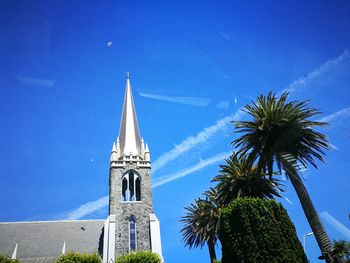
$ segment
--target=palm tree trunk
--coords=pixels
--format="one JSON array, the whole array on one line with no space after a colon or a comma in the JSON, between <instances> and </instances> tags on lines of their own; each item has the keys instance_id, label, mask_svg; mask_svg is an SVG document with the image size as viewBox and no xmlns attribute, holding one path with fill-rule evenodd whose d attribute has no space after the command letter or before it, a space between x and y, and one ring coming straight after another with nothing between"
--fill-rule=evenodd
<instances>
[{"instance_id":1,"label":"palm tree trunk","mask_svg":"<svg viewBox=\"0 0 350 263\"><path fill-rule=\"evenodd\" d=\"M333 263L340 262L335 258L333 258L332 253L332 246L329 238L318 215L318 214L314 207L311 199L299 175L293 165L288 161L283 158L283 163L284 169L289 177L294 188L297 194L305 214L311 228L314 234L318 244L325 259L327 263Z\"/></svg>"},{"instance_id":2,"label":"palm tree trunk","mask_svg":"<svg viewBox=\"0 0 350 263\"><path fill-rule=\"evenodd\" d=\"M210 262L213 263L214 263L214 262L216 259L215 244L216 243L211 240L208 240L207 243L209 251L210 258Z\"/></svg>"}]
</instances>

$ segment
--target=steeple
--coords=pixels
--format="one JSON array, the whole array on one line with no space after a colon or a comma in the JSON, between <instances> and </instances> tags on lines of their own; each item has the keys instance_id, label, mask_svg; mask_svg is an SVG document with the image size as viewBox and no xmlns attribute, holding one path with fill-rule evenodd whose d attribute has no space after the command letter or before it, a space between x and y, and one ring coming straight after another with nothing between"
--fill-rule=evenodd
<instances>
[{"instance_id":1,"label":"steeple","mask_svg":"<svg viewBox=\"0 0 350 263\"><path fill-rule=\"evenodd\" d=\"M103 263L115 262L115 256L122 255L132 251L143 250L151 250L162 257L159 222L154 213L152 202L151 166L150 155L150 151L148 145L143 138L141 140L130 83L130 74L127 72L126 87L119 136L112 146L109 175L109 216L105 224L104 231L104 251Z\"/></svg>"},{"instance_id":2,"label":"steeple","mask_svg":"<svg viewBox=\"0 0 350 263\"><path fill-rule=\"evenodd\" d=\"M120 148L120 156L127 156L131 155L136 156L141 156L141 142L139 128L133 99L130 82L130 73L127 73L126 86L121 122L119 134Z\"/></svg>"}]
</instances>

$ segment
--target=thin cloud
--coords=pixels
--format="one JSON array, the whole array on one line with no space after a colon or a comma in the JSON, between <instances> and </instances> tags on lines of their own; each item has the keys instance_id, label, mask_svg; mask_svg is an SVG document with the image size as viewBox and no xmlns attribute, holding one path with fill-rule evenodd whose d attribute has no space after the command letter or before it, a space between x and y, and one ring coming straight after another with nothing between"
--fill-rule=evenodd
<instances>
[{"instance_id":1,"label":"thin cloud","mask_svg":"<svg viewBox=\"0 0 350 263\"><path fill-rule=\"evenodd\" d=\"M68 220L74 220L79 219L98 210L103 208L107 206L109 201L109 196L105 196L103 197L98 199L94 201L86 203L82 205L73 211L69 213L65 219Z\"/></svg>"},{"instance_id":2,"label":"thin cloud","mask_svg":"<svg viewBox=\"0 0 350 263\"><path fill-rule=\"evenodd\" d=\"M339 148L335 145L331 143L330 142L330 146L332 150L339 150Z\"/></svg>"},{"instance_id":3,"label":"thin cloud","mask_svg":"<svg viewBox=\"0 0 350 263\"><path fill-rule=\"evenodd\" d=\"M319 119L317 121L321 122L325 122L330 124L330 127L333 127L337 125L337 124L341 124L345 121L350 117L350 107L345 107L345 108L326 116ZM335 145L331 143L330 144L331 148L334 150L338 150L339 148Z\"/></svg>"},{"instance_id":4,"label":"thin cloud","mask_svg":"<svg viewBox=\"0 0 350 263\"><path fill-rule=\"evenodd\" d=\"M293 203L289 198L285 197L284 198L289 204L293 205Z\"/></svg>"},{"instance_id":5,"label":"thin cloud","mask_svg":"<svg viewBox=\"0 0 350 263\"><path fill-rule=\"evenodd\" d=\"M240 109L231 115L220 119L213 125L205 128L200 132L193 136L194 135L189 136L179 144L169 151L163 154L153 163L152 167L153 173L164 166L169 162L177 158L181 155L191 150L199 144L207 141L219 131L224 129L230 124L232 120L238 120L242 117L243 113ZM287 91L291 93L302 88L314 79L319 77L328 72L350 57L350 52L345 50L341 55L334 59L330 60L317 69L310 73L305 77L292 82L287 88L280 92ZM201 160L198 164L185 169L177 173L167 176L159 178L152 187L157 187L187 175L192 172L197 171L207 166L225 158L228 157L231 152L220 154L205 160ZM79 219L108 205L108 196L104 196L98 200L81 205L79 208L70 213L67 217L67 219ZM349 108L345 108L337 112L319 120L333 122L340 117L348 114ZM140 96L156 99L170 101L169 98L174 102L174 97L160 95L143 93L139 93ZM325 213L325 217L329 220L338 222L326 212ZM350 232L346 227L347 233L350 240ZM338 225L342 229L343 224ZM184 98L182 97L175 97L176 98ZM177 103L181 103L178 100Z\"/></svg>"},{"instance_id":6,"label":"thin cloud","mask_svg":"<svg viewBox=\"0 0 350 263\"><path fill-rule=\"evenodd\" d=\"M154 94L148 93L139 92L139 95L143 97L153 99L170 102L200 107L205 107L209 104L210 100L207 98L188 97L168 96L158 94Z\"/></svg>"},{"instance_id":7,"label":"thin cloud","mask_svg":"<svg viewBox=\"0 0 350 263\"><path fill-rule=\"evenodd\" d=\"M163 167L169 162L177 158L181 155L187 152L198 145L207 141L214 135L219 131L225 129L227 125L231 123L234 120L239 120L243 114L243 113L240 109L231 115L220 119L213 125L205 128L194 136L193 135L189 136L179 144L169 151L163 154L153 163L152 168L154 174L158 170Z\"/></svg>"},{"instance_id":8,"label":"thin cloud","mask_svg":"<svg viewBox=\"0 0 350 263\"><path fill-rule=\"evenodd\" d=\"M220 36L224 39L228 41L231 40L230 36L227 34L223 32L219 32Z\"/></svg>"},{"instance_id":9,"label":"thin cloud","mask_svg":"<svg viewBox=\"0 0 350 263\"><path fill-rule=\"evenodd\" d=\"M153 164L153 171L154 173L159 169L165 166L169 162L177 158L181 155L187 152L199 144L205 142L217 132L223 129L234 119L239 120L243 114L240 108L237 112L232 115L221 119L217 121L217 123L211 126L204 129L196 135L187 137L186 139L169 151L161 155ZM328 72L332 69L337 66L344 61L350 58L350 53L346 48L341 55L336 58L330 60L325 63L317 69L308 74L307 76L294 81L286 88L279 93L286 91L292 93L304 87L306 84Z\"/></svg>"},{"instance_id":10,"label":"thin cloud","mask_svg":"<svg viewBox=\"0 0 350 263\"><path fill-rule=\"evenodd\" d=\"M225 110L229 109L230 105L229 101L223 100L225 101L220 101L216 106L217 109L221 110Z\"/></svg>"},{"instance_id":11,"label":"thin cloud","mask_svg":"<svg viewBox=\"0 0 350 263\"><path fill-rule=\"evenodd\" d=\"M201 160L196 164L192 166L186 168L181 171L168 175L157 178L153 183L153 188L156 188L160 186L178 179L200 170L208 166L223 160L228 157L233 153L230 151L228 152L224 152L216 155L204 160Z\"/></svg>"},{"instance_id":12,"label":"thin cloud","mask_svg":"<svg viewBox=\"0 0 350 263\"><path fill-rule=\"evenodd\" d=\"M336 112L326 116L318 120L319 121L321 122L336 123L339 121L346 119L349 117L350 117L350 107L346 107Z\"/></svg>"},{"instance_id":13,"label":"thin cloud","mask_svg":"<svg viewBox=\"0 0 350 263\"><path fill-rule=\"evenodd\" d=\"M32 85L44 87L48 87L50 88L54 86L56 81L47 79L35 78L28 77L22 76L17 76L17 79L20 83L28 85Z\"/></svg>"},{"instance_id":14,"label":"thin cloud","mask_svg":"<svg viewBox=\"0 0 350 263\"><path fill-rule=\"evenodd\" d=\"M291 93L296 91L302 88L307 85L312 81L337 67L338 65L347 60L350 58L350 51L347 49L345 49L342 54L337 57L330 60L329 60L318 68L311 72L305 77L302 77L294 81L287 86L281 93L283 92L287 92Z\"/></svg>"},{"instance_id":15,"label":"thin cloud","mask_svg":"<svg viewBox=\"0 0 350 263\"><path fill-rule=\"evenodd\" d=\"M337 220L326 211L320 213L321 217L327 222L331 225L346 238L349 240L350 240L350 230L340 222Z\"/></svg>"}]
</instances>

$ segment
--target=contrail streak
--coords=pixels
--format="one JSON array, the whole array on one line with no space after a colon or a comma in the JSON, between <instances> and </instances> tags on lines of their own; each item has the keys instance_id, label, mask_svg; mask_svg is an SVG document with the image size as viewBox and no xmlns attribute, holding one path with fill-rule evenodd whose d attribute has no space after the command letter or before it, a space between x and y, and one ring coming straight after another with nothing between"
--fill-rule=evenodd
<instances>
[{"instance_id":1,"label":"contrail streak","mask_svg":"<svg viewBox=\"0 0 350 263\"><path fill-rule=\"evenodd\" d=\"M98 199L94 201L86 203L80 206L76 209L68 214L65 220L72 220L79 219L89 214L105 207L108 205L109 197L110 196L105 196L103 197Z\"/></svg>"},{"instance_id":2,"label":"contrail streak","mask_svg":"<svg viewBox=\"0 0 350 263\"><path fill-rule=\"evenodd\" d=\"M164 95L147 93L139 92L139 95L143 97L164 101L182 104L188 105L201 107L205 107L209 104L210 100L207 98L188 97L168 96Z\"/></svg>"},{"instance_id":3,"label":"contrail streak","mask_svg":"<svg viewBox=\"0 0 350 263\"><path fill-rule=\"evenodd\" d=\"M345 226L337 220L326 211L320 213L321 217L335 228L340 233L346 238L349 240L350 240L350 230Z\"/></svg>"},{"instance_id":4,"label":"contrail streak","mask_svg":"<svg viewBox=\"0 0 350 263\"><path fill-rule=\"evenodd\" d=\"M287 86L281 93L286 91L290 93L294 92L302 88L308 84L315 79L320 77L321 76L337 67L337 66L350 58L350 51L347 49L345 49L342 54L337 57L330 60L329 60L318 68L311 72L305 77L302 77L294 81Z\"/></svg>"},{"instance_id":5,"label":"contrail streak","mask_svg":"<svg viewBox=\"0 0 350 263\"><path fill-rule=\"evenodd\" d=\"M350 117L350 107L346 107L336 112L326 116L318 120L318 121L323 122L335 122L341 119L345 118Z\"/></svg>"},{"instance_id":6,"label":"contrail streak","mask_svg":"<svg viewBox=\"0 0 350 263\"><path fill-rule=\"evenodd\" d=\"M153 188L155 188L183 177L202 169L208 166L223 160L228 157L233 153L231 151L227 152L221 153L204 160L202 160L198 163L192 166L186 168L179 172L164 176L161 177L156 179L153 184Z\"/></svg>"},{"instance_id":7,"label":"contrail streak","mask_svg":"<svg viewBox=\"0 0 350 263\"><path fill-rule=\"evenodd\" d=\"M225 129L230 124L232 120L238 120L243 116L243 112L240 109L231 115L220 119L213 125L205 128L195 135L189 136L179 144L169 151L163 154L153 163L152 167L153 173L163 167L169 162L177 158L181 155L189 151L198 145L207 141L219 131ZM350 59L350 53L346 48L341 55L328 61L315 70L310 73L306 76L294 81L290 84L284 90L280 92L287 91L291 93L301 89L315 79L330 71L346 60ZM225 158L225 154L229 157L228 152L213 156L203 161L190 167L186 168L179 172L158 178L152 187L158 187L165 184L199 170L207 166ZM104 196L98 200L84 204L72 212L67 217L67 219L78 219L83 217L108 205L108 196ZM350 107L349 107L319 119L322 121L333 122L341 117L349 115ZM169 100L172 97L154 94L140 93L141 96L157 99ZM196 98L204 100L197 102L200 105L205 105L205 99L201 98ZM325 214L329 221L332 218L326 211ZM350 232L347 228L349 232L345 232L350 240ZM175 97L180 99L185 97ZM195 100L193 100L194 104L196 104ZM177 103L181 103L178 100Z\"/></svg>"},{"instance_id":8,"label":"contrail streak","mask_svg":"<svg viewBox=\"0 0 350 263\"><path fill-rule=\"evenodd\" d=\"M205 128L201 131L195 135L189 136L179 144L169 151L163 154L153 163L152 168L154 174L158 170L163 167L169 162L175 159L179 156L189 151L193 148L202 143L206 142L219 131L225 129L227 125L231 123L234 120L239 120L243 114L243 113L240 109L233 114L229 116L220 119L213 125Z\"/></svg>"}]
</instances>

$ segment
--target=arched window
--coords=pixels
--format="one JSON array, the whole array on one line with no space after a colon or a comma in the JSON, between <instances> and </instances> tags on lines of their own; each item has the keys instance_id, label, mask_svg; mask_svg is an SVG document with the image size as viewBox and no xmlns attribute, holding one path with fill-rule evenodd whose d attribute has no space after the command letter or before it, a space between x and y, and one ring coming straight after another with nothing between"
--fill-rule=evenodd
<instances>
[{"instance_id":1,"label":"arched window","mask_svg":"<svg viewBox=\"0 0 350 263\"><path fill-rule=\"evenodd\" d=\"M122 178L122 198L121 196L122 201L141 201L141 181L140 176L132 171L128 171Z\"/></svg>"},{"instance_id":2,"label":"arched window","mask_svg":"<svg viewBox=\"0 0 350 263\"><path fill-rule=\"evenodd\" d=\"M137 247L136 236L136 220L135 216L132 215L129 220L129 251L135 251Z\"/></svg>"}]
</instances>

